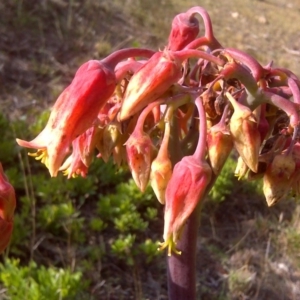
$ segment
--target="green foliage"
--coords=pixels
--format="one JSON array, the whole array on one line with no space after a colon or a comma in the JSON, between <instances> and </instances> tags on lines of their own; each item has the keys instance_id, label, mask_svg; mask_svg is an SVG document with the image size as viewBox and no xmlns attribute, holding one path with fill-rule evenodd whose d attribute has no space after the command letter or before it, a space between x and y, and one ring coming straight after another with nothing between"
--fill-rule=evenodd
<instances>
[{"instance_id":1,"label":"green foliage","mask_svg":"<svg viewBox=\"0 0 300 300\"><path fill-rule=\"evenodd\" d=\"M15 149L15 145L12 131L10 125L8 121L4 116L0 114L0 143L1 147L0 156L0 160L2 163L7 162L12 162L12 157L13 159L12 153L16 153Z\"/></svg>"},{"instance_id":2,"label":"green foliage","mask_svg":"<svg viewBox=\"0 0 300 300\"><path fill-rule=\"evenodd\" d=\"M113 253L116 254L119 259L124 259L127 264L131 266L135 265L134 264L134 261L132 253L133 247L134 249L134 244L136 237L136 236L132 234L129 234L125 236L122 235L118 238L113 241L111 247Z\"/></svg>"},{"instance_id":3,"label":"green foliage","mask_svg":"<svg viewBox=\"0 0 300 300\"><path fill-rule=\"evenodd\" d=\"M59 269L52 267L47 268L43 266L38 266L35 262L31 261L27 266L21 266L19 260L15 259L6 259L4 264L0 264L0 279L4 286L7 290L7 294L11 300L29 299L32 300L45 300L52 299L50 300L73 299L78 294L83 287L82 280L81 281L82 274L79 272L72 273L69 269Z\"/></svg>"},{"instance_id":4,"label":"green foliage","mask_svg":"<svg viewBox=\"0 0 300 300\"><path fill-rule=\"evenodd\" d=\"M254 181L248 181L244 179L239 180L234 176L234 172L236 167L236 160L231 157L229 157L226 162L221 172L216 181L209 194L209 198L215 203L219 203L225 200L227 196L233 195L237 193L262 195L262 180L259 179Z\"/></svg>"},{"instance_id":5,"label":"green foliage","mask_svg":"<svg viewBox=\"0 0 300 300\"><path fill-rule=\"evenodd\" d=\"M157 242L145 242L146 235L149 224L157 220L157 210L154 205L158 202L154 198L150 188L147 189L145 193L141 193L132 179L127 182L117 185L115 194L109 194L105 196L101 196L97 204L99 216L101 217L100 227L110 228L115 234L111 241L111 248L113 253L120 259L124 260L129 265L133 265L135 259L142 254L146 254L146 260L149 261L157 255Z\"/></svg>"},{"instance_id":6,"label":"green foliage","mask_svg":"<svg viewBox=\"0 0 300 300\"><path fill-rule=\"evenodd\" d=\"M232 192L234 185L234 173L236 162L230 157L229 157L226 162L222 170L209 194L210 199L215 202L221 202L225 200L226 196L230 195Z\"/></svg>"}]
</instances>

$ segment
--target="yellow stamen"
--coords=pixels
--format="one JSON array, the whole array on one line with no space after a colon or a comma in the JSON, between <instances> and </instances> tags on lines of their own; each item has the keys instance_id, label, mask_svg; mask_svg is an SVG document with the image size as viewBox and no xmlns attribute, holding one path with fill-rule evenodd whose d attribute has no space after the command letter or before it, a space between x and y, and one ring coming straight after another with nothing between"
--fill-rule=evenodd
<instances>
[{"instance_id":1,"label":"yellow stamen","mask_svg":"<svg viewBox=\"0 0 300 300\"><path fill-rule=\"evenodd\" d=\"M171 256L173 251L176 255L181 255L181 251L177 250L176 248L176 244L173 239L172 234L167 240L161 243L159 243L160 247L159 246L158 251L165 250L163 249L168 248L168 256Z\"/></svg>"},{"instance_id":2,"label":"yellow stamen","mask_svg":"<svg viewBox=\"0 0 300 300\"><path fill-rule=\"evenodd\" d=\"M49 165L49 157L47 151L47 149L38 149L36 153L28 153L29 156L35 157L36 160L41 160L41 163L45 164L45 165L48 169Z\"/></svg>"},{"instance_id":3,"label":"yellow stamen","mask_svg":"<svg viewBox=\"0 0 300 300\"><path fill-rule=\"evenodd\" d=\"M63 171L62 172L64 176L68 176L69 178L70 171L70 167L65 170ZM77 178L79 175L75 172L73 172L71 176L73 178Z\"/></svg>"}]
</instances>

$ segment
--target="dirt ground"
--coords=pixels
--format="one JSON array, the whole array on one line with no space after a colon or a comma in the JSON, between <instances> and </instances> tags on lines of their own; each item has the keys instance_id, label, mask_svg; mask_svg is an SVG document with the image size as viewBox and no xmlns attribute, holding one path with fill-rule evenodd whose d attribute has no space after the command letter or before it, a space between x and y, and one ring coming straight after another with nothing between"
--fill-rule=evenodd
<instances>
[{"instance_id":1,"label":"dirt ground","mask_svg":"<svg viewBox=\"0 0 300 300\"><path fill-rule=\"evenodd\" d=\"M166 43L169 26L174 15L195 5L199 5L199 1L164 0L143 1L139 0L88 1L46 0L42 1L20 0L5 0L0 2L0 109L13 120L26 117L30 122L36 113L52 105L57 96L70 81L75 71L82 62L92 58L100 58L119 48L133 46L148 46L154 49L162 48ZM300 228L300 206L292 200L288 200L271 209L267 208L263 198L238 189L240 183L236 182L235 194L218 205L205 204L203 214L198 249L198 280L200 299L256 299L289 300L300 299L300 262L298 252ZM300 77L300 1L282 1L234 0L216 1L202 0L201 4L211 15L216 36L223 46L237 48L248 52L258 59L264 66L272 60L275 65L288 68ZM166 299L165 275L154 275L155 270L149 270L141 276L146 279L142 284L145 299Z\"/></svg>"}]
</instances>

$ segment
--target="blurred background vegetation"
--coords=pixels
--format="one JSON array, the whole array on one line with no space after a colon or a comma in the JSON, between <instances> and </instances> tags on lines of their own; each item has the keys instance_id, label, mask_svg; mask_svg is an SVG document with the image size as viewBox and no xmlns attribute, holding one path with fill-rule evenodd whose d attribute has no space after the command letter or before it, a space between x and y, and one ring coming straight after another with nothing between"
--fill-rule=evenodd
<instances>
[{"instance_id":1,"label":"blurred background vegetation","mask_svg":"<svg viewBox=\"0 0 300 300\"><path fill-rule=\"evenodd\" d=\"M12 242L0 261L0 299L20 299L167 299L165 254L157 252L157 242L162 240L163 220L163 209L149 188L143 195L137 190L126 169L117 170L112 163L105 164L96 158L87 177L68 180L62 175L51 179L45 167L31 158L15 144L15 137L32 140L43 127L49 114L49 109L81 63L93 58L98 59L121 47L138 47L163 48L166 43L172 18L178 13L199 4L208 10L212 19L216 36L225 47L236 47L253 55L264 65L273 60L275 65L289 68L298 75L300 62L300 6L298 1L284 1L226 0L216 5L216 1L144 0L81 1L77 0L2 0L0 4L0 159L17 193L17 207ZM287 299L300 299L300 206L297 200L290 198L269 209L262 195L260 182L239 182L233 175L236 163L234 157L228 162L203 207L198 247L197 281L200 299Z\"/></svg>"}]
</instances>

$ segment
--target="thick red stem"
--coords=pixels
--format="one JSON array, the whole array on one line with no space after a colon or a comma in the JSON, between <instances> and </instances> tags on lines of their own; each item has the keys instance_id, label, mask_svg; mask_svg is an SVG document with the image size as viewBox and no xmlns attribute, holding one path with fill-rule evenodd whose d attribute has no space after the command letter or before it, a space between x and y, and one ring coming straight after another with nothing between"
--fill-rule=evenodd
<instances>
[{"instance_id":1,"label":"thick red stem","mask_svg":"<svg viewBox=\"0 0 300 300\"><path fill-rule=\"evenodd\" d=\"M198 205L187 221L185 225L180 239L177 244L179 250L180 248L183 254L179 255L175 254L167 257L168 269L168 300L196 300L196 250L199 222L200 224L200 205Z\"/></svg>"},{"instance_id":2,"label":"thick red stem","mask_svg":"<svg viewBox=\"0 0 300 300\"><path fill-rule=\"evenodd\" d=\"M120 62L128 58L137 57L143 57L150 58L154 53L155 55L155 51L149 49L139 48L127 48L125 49L121 49L114 52L110 54L110 55L100 61L104 64L107 65L108 68L110 68L114 69L117 65Z\"/></svg>"},{"instance_id":3,"label":"thick red stem","mask_svg":"<svg viewBox=\"0 0 300 300\"><path fill-rule=\"evenodd\" d=\"M217 57L203 51L191 49L184 49L186 50L176 51L173 53L177 56L175 57L179 59L182 61L186 60L186 59L194 57L195 58L201 58L205 60L209 61L216 64L216 65L223 66L225 62L221 59Z\"/></svg>"},{"instance_id":4,"label":"thick red stem","mask_svg":"<svg viewBox=\"0 0 300 300\"><path fill-rule=\"evenodd\" d=\"M232 48L227 48L223 50L223 52L228 54L235 60L236 60L245 65L250 69L252 74L256 81L258 81L262 78L264 77L264 68L252 57L248 54L242 51Z\"/></svg>"}]
</instances>

